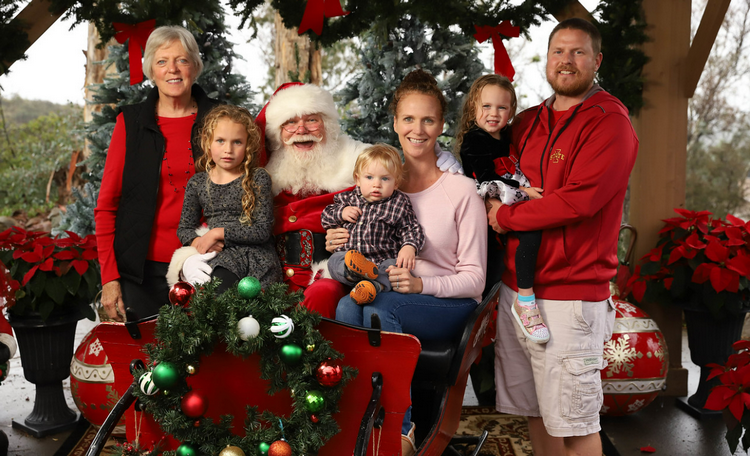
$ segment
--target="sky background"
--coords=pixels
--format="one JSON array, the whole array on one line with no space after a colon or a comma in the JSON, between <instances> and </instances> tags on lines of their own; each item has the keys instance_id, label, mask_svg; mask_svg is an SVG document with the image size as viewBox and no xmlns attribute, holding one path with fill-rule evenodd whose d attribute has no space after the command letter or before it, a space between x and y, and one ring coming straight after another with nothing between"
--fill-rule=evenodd
<instances>
[{"instance_id":1,"label":"sky background","mask_svg":"<svg viewBox=\"0 0 750 456\"><path fill-rule=\"evenodd\" d=\"M7 98L16 94L27 99L47 100L57 103L68 103L84 104L85 54L88 28L86 24L79 24L71 30L72 20L65 21L59 20L27 50L27 60L14 62L9 74L0 76L1 95ZM536 104L550 93L544 77L543 66L547 38L555 22L546 22L531 31L532 41L527 41L522 37L505 40L517 72L516 81L519 85L519 94L524 95L519 103L522 107ZM235 61L235 72L244 75L254 90L262 84L265 77L265 70L257 71L265 66L260 56L265 51L257 41L249 41L252 33L248 30L238 30L239 20L230 13L227 17L229 40L235 43L235 52L246 60ZM482 62L491 70L493 57L492 46L489 41L480 45ZM595 0L580 1L587 9L592 10L599 2ZM536 54L542 57L542 64L529 63ZM259 105L265 100L255 100Z\"/></svg>"}]
</instances>

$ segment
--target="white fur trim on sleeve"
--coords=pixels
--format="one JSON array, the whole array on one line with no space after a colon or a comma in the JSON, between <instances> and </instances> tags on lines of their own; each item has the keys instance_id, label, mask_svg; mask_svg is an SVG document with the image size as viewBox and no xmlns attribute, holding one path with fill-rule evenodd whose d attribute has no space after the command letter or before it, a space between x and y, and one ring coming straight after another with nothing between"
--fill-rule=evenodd
<instances>
[{"instance_id":1,"label":"white fur trim on sleeve","mask_svg":"<svg viewBox=\"0 0 750 456\"><path fill-rule=\"evenodd\" d=\"M328 261L327 259L322 261L313 263L311 266L312 275L309 286L316 280L316 276L320 270L322 272L321 276L317 279L324 278L332 278L329 272L327 265Z\"/></svg>"},{"instance_id":2,"label":"white fur trim on sleeve","mask_svg":"<svg viewBox=\"0 0 750 456\"><path fill-rule=\"evenodd\" d=\"M17 349L17 345L15 340L12 335L4 333L0 333L0 343L1 343L7 346L10 352L10 359L15 355Z\"/></svg>"},{"instance_id":3,"label":"white fur trim on sleeve","mask_svg":"<svg viewBox=\"0 0 750 456\"><path fill-rule=\"evenodd\" d=\"M191 246L186 246L178 249L174 252L170 262L166 276L167 282L170 287L180 281L180 274L185 261L187 258L193 255L199 254L196 248Z\"/></svg>"}]
</instances>

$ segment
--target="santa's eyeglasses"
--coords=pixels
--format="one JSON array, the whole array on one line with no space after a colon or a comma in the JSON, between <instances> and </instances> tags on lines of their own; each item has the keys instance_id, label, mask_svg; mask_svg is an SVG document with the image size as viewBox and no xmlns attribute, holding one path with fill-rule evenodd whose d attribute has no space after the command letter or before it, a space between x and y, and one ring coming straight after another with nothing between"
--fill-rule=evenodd
<instances>
[{"instance_id":1,"label":"santa's eyeglasses","mask_svg":"<svg viewBox=\"0 0 750 456\"><path fill-rule=\"evenodd\" d=\"M313 132L317 131L322 127L323 123L319 116L304 116L301 118L297 118L291 119L282 124L282 129L289 133L295 133L302 127L309 132Z\"/></svg>"}]
</instances>

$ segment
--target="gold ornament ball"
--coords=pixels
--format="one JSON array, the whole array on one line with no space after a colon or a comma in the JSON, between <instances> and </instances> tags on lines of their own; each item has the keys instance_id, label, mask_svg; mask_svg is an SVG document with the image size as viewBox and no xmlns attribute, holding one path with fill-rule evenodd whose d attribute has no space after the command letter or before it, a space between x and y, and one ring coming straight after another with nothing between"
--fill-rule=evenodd
<instances>
[{"instance_id":1,"label":"gold ornament ball","mask_svg":"<svg viewBox=\"0 0 750 456\"><path fill-rule=\"evenodd\" d=\"M191 365L187 365L186 368L186 370L189 375L193 375L197 372L197 368L195 366Z\"/></svg>"},{"instance_id":2,"label":"gold ornament ball","mask_svg":"<svg viewBox=\"0 0 750 456\"><path fill-rule=\"evenodd\" d=\"M312 353L315 349L315 344L308 344L306 347L306 349L308 353Z\"/></svg>"},{"instance_id":3,"label":"gold ornament ball","mask_svg":"<svg viewBox=\"0 0 750 456\"><path fill-rule=\"evenodd\" d=\"M222 450L219 454L219 456L246 456L243 450L240 448L236 446L227 445L227 447Z\"/></svg>"}]
</instances>

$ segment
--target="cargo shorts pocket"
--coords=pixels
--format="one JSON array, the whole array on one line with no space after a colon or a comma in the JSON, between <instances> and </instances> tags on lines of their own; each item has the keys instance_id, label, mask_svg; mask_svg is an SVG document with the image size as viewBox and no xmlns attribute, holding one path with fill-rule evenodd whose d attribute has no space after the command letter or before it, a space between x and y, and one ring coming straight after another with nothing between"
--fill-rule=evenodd
<instances>
[{"instance_id":1,"label":"cargo shorts pocket","mask_svg":"<svg viewBox=\"0 0 750 456\"><path fill-rule=\"evenodd\" d=\"M601 354L584 353L565 356L562 360L563 367L561 375L560 390L560 408L563 418L569 421L576 422L589 421L598 419L599 412L603 403L600 372L607 365Z\"/></svg>"}]
</instances>

